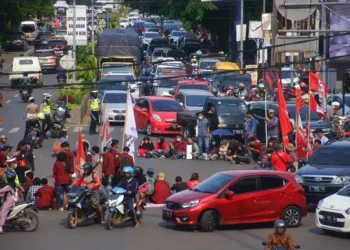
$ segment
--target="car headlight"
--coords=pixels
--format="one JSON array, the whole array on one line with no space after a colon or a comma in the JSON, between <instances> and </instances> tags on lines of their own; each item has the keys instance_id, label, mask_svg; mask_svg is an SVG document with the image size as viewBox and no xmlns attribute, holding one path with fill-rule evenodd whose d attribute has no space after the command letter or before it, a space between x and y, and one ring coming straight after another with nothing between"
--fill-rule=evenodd
<instances>
[{"instance_id":1,"label":"car headlight","mask_svg":"<svg viewBox=\"0 0 350 250\"><path fill-rule=\"evenodd\" d=\"M220 128L228 127L227 126L227 124L219 123L218 126Z\"/></svg>"},{"instance_id":2,"label":"car headlight","mask_svg":"<svg viewBox=\"0 0 350 250\"><path fill-rule=\"evenodd\" d=\"M296 174L295 180L299 183L304 183L304 181L302 177L303 176L297 175Z\"/></svg>"},{"instance_id":3,"label":"car headlight","mask_svg":"<svg viewBox=\"0 0 350 250\"><path fill-rule=\"evenodd\" d=\"M340 177L336 177L333 181L332 184L338 184L345 185L350 183L350 176L344 176Z\"/></svg>"},{"instance_id":4,"label":"car headlight","mask_svg":"<svg viewBox=\"0 0 350 250\"><path fill-rule=\"evenodd\" d=\"M319 201L317 207L317 209L320 209L321 208L324 201L323 199Z\"/></svg>"},{"instance_id":5,"label":"car headlight","mask_svg":"<svg viewBox=\"0 0 350 250\"><path fill-rule=\"evenodd\" d=\"M153 119L160 122L161 121L162 121L159 115L155 114L153 114L152 117Z\"/></svg>"},{"instance_id":6,"label":"car headlight","mask_svg":"<svg viewBox=\"0 0 350 250\"><path fill-rule=\"evenodd\" d=\"M200 200L193 200L195 201L186 202L181 205L182 209L183 208L195 207L197 204L198 206L198 204Z\"/></svg>"},{"instance_id":7,"label":"car headlight","mask_svg":"<svg viewBox=\"0 0 350 250\"><path fill-rule=\"evenodd\" d=\"M345 213L349 215L350 215L350 209L349 207L346 211L345 209Z\"/></svg>"}]
</instances>

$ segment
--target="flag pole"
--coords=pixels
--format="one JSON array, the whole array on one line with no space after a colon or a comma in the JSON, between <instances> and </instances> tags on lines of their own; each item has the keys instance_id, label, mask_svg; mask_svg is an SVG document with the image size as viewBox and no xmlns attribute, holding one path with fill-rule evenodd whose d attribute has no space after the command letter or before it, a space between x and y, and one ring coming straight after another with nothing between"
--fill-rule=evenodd
<instances>
[{"instance_id":1,"label":"flag pole","mask_svg":"<svg viewBox=\"0 0 350 250\"><path fill-rule=\"evenodd\" d=\"M128 108L129 110L128 100L130 93L130 86L128 83L127 95L127 99L126 112L124 125L122 139L122 147L126 146L125 145L125 131L128 125L127 126L128 116L127 118L128 114Z\"/></svg>"},{"instance_id":2,"label":"flag pole","mask_svg":"<svg viewBox=\"0 0 350 250\"><path fill-rule=\"evenodd\" d=\"M266 68L265 61L265 50L263 50L262 58L263 66L263 72L262 76L263 78L263 82L265 86L264 100L265 110L265 120L267 117L267 95L265 79L265 66ZM265 136L266 148L268 145L268 141L267 126L267 122L265 122Z\"/></svg>"},{"instance_id":3,"label":"flag pole","mask_svg":"<svg viewBox=\"0 0 350 250\"><path fill-rule=\"evenodd\" d=\"M103 126L105 126L104 121L105 123L106 108L106 104L104 104L104 106L102 116L102 121L100 126L99 127L99 134L98 141L98 145L101 145L101 132L104 133L104 131L101 131L102 128L102 130L106 127ZM101 150L103 150L102 148Z\"/></svg>"},{"instance_id":4,"label":"flag pole","mask_svg":"<svg viewBox=\"0 0 350 250\"><path fill-rule=\"evenodd\" d=\"M310 85L310 75L309 73L309 78L308 93L309 97L308 114L308 120L307 118L308 123L306 128L307 134L307 144L306 142L307 149L307 153L306 157L307 161L309 157L309 153L310 137L310 117L311 111L310 98L311 94Z\"/></svg>"}]
</instances>

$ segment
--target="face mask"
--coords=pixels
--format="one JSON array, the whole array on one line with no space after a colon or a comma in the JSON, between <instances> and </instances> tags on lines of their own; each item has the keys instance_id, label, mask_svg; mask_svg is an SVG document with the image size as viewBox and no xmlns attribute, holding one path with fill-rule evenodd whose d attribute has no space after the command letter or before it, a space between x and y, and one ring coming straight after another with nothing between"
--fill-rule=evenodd
<instances>
[{"instance_id":1,"label":"face mask","mask_svg":"<svg viewBox=\"0 0 350 250\"><path fill-rule=\"evenodd\" d=\"M213 140L212 145L215 146L216 144L215 140L214 142Z\"/></svg>"},{"instance_id":2,"label":"face mask","mask_svg":"<svg viewBox=\"0 0 350 250\"><path fill-rule=\"evenodd\" d=\"M202 118L203 120L203 116L202 116L197 117L201 120Z\"/></svg>"},{"instance_id":3,"label":"face mask","mask_svg":"<svg viewBox=\"0 0 350 250\"><path fill-rule=\"evenodd\" d=\"M179 138L175 139L179 142L181 141L181 138Z\"/></svg>"}]
</instances>

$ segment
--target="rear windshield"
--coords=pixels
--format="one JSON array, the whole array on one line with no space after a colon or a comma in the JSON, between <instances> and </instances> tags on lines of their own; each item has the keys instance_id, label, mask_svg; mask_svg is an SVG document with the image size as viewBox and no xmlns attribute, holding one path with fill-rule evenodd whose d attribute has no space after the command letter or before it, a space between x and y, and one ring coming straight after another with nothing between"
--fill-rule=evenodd
<instances>
[{"instance_id":1,"label":"rear windshield","mask_svg":"<svg viewBox=\"0 0 350 250\"><path fill-rule=\"evenodd\" d=\"M205 70L210 70L214 67L217 62L215 61L202 61L204 62L200 62L199 67L200 69Z\"/></svg>"},{"instance_id":2,"label":"rear windshield","mask_svg":"<svg viewBox=\"0 0 350 250\"><path fill-rule=\"evenodd\" d=\"M350 151L344 148L334 147L320 147L313 153L309 161L308 160L308 164L315 165L327 165L327 167L335 167L340 165L347 166L350 168Z\"/></svg>"},{"instance_id":3,"label":"rear windshield","mask_svg":"<svg viewBox=\"0 0 350 250\"><path fill-rule=\"evenodd\" d=\"M193 84L181 84L179 87L180 90L187 89L194 89L209 90L209 85Z\"/></svg>"},{"instance_id":4,"label":"rear windshield","mask_svg":"<svg viewBox=\"0 0 350 250\"><path fill-rule=\"evenodd\" d=\"M67 44L67 41L63 40L59 40L55 41L50 41L48 42L49 46L63 46Z\"/></svg>"},{"instance_id":5,"label":"rear windshield","mask_svg":"<svg viewBox=\"0 0 350 250\"><path fill-rule=\"evenodd\" d=\"M174 32L173 31L172 36L181 36L186 35L186 32Z\"/></svg>"},{"instance_id":6,"label":"rear windshield","mask_svg":"<svg viewBox=\"0 0 350 250\"><path fill-rule=\"evenodd\" d=\"M24 60L19 60L19 65L29 65L33 64L33 60L29 59L22 59Z\"/></svg>"},{"instance_id":7,"label":"rear windshield","mask_svg":"<svg viewBox=\"0 0 350 250\"><path fill-rule=\"evenodd\" d=\"M25 33L30 33L35 31L35 25L31 24L24 24L26 25L21 25L21 30Z\"/></svg>"},{"instance_id":8,"label":"rear windshield","mask_svg":"<svg viewBox=\"0 0 350 250\"><path fill-rule=\"evenodd\" d=\"M103 103L126 103L126 97L127 97L126 93L106 93L104 96Z\"/></svg>"},{"instance_id":9,"label":"rear windshield","mask_svg":"<svg viewBox=\"0 0 350 250\"><path fill-rule=\"evenodd\" d=\"M234 88L238 88L239 84L242 83L244 84L246 89L250 89L251 88L251 84L252 82L250 77L243 77L238 74L236 76L232 75L233 76L223 76L220 81L223 86L231 86Z\"/></svg>"},{"instance_id":10,"label":"rear windshield","mask_svg":"<svg viewBox=\"0 0 350 250\"><path fill-rule=\"evenodd\" d=\"M178 112L183 111L183 109L179 103L177 101L168 99L170 100L153 100L152 103L152 107L153 111L158 112Z\"/></svg>"},{"instance_id":11,"label":"rear windshield","mask_svg":"<svg viewBox=\"0 0 350 250\"><path fill-rule=\"evenodd\" d=\"M203 96L197 95L187 95L186 101L186 105L188 106L203 107L208 96L204 95Z\"/></svg>"},{"instance_id":12,"label":"rear windshield","mask_svg":"<svg viewBox=\"0 0 350 250\"><path fill-rule=\"evenodd\" d=\"M221 100L216 102L217 106L217 111L220 116L222 116L234 114L245 114L247 111L247 107L244 101L230 100Z\"/></svg>"},{"instance_id":13,"label":"rear windshield","mask_svg":"<svg viewBox=\"0 0 350 250\"><path fill-rule=\"evenodd\" d=\"M168 51L167 53L167 57L172 57L176 59L179 58L184 58L188 56L183 52L181 51Z\"/></svg>"},{"instance_id":14,"label":"rear windshield","mask_svg":"<svg viewBox=\"0 0 350 250\"><path fill-rule=\"evenodd\" d=\"M128 73L132 70L130 70L130 66L122 66L110 64L108 64L103 66L103 74L107 74L111 72L112 73Z\"/></svg>"},{"instance_id":15,"label":"rear windshield","mask_svg":"<svg viewBox=\"0 0 350 250\"><path fill-rule=\"evenodd\" d=\"M115 90L127 90L128 84L127 82L113 81L102 81L98 83L98 89Z\"/></svg>"},{"instance_id":16,"label":"rear windshield","mask_svg":"<svg viewBox=\"0 0 350 250\"><path fill-rule=\"evenodd\" d=\"M170 88L176 87L178 83L178 80L160 80L159 85L159 87Z\"/></svg>"},{"instance_id":17,"label":"rear windshield","mask_svg":"<svg viewBox=\"0 0 350 250\"><path fill-rule=\"evenodd\" d=\"M55 54L55 52L53 51L35 51L34 56L41 57L45 57L54 56Z\"/></svg>"}]
</instances>

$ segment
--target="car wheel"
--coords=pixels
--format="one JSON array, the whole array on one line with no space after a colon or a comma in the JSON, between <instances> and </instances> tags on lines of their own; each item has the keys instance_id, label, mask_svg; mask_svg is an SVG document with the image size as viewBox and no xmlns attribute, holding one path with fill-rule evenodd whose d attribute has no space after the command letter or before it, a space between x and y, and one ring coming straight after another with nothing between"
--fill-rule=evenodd
<instances>
[{"instance_id":1,"label":"car wheel","mask_svg":"<svg viewBox=\"0 0 350 250\"><path fill-rule=\"evenodd\" d=\"M207 210L209 211L205 211L202 216L199 225L200 231L205 232L210 232L214 231L217 225L217 214L212 210Z\"/></svg>"},{"instance_id":2,"label":"car wheel","mask_svg":"<svg viewBox=\"0 0 350 250\"><path fill-rule=\"evenodd\" d=\"M152 134L152 126L150 122L147 123L146 132L148 136L151 136Z\"/></svg>"},{"instance_id":3,"label":"car wheel","mask_svg":"<svg viewBox=\"0 0 350 250\"><path fill-rule=\"evenodd\" d=\"M282 214L282 218L285 222L288 228L289 227L296 227L300 225L302 218L302 213L300 209L298 207L294 206L289 206L284 210Z\"/></svg>"}]
</instances>

